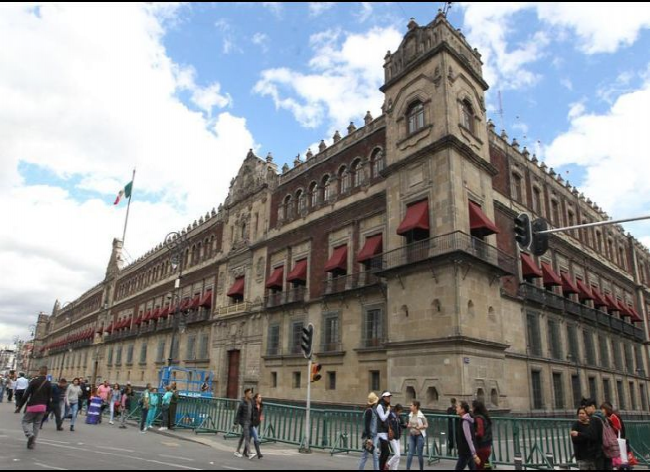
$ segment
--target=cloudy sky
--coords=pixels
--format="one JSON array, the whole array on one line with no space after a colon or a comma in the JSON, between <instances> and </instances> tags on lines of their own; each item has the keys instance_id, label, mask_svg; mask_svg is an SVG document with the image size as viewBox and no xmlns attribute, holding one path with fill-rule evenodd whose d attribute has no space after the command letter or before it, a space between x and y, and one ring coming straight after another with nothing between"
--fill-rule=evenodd
<instances>
[{"instance_id":1,"label":"cloudy sky","mask_svg":"<svg viewBox=\"0 0 650 472\"><path fill-rule=\"evenodd\" d=\"M424 25L433 19L441 3L334 3L237 2L233 3L108 6L5 4L0 6L0 213L3 223L0 227L0 347L16 336L26 338L39 310L49 313L56 299L65 304L102 280L113 238L121 235L126 205L112 206L115 195L137 169L126 250L134 259L162 240L168 232L186 225L224 201L229 183L250 147L261 157L271 151L280 166L353 121L360 125L367 110L380 115L383 56L398 46L410 17ZM487 96L491 118L608 211L616 218L650 213L650 186L644 184L650 169L647 143L650 90L650 4L644 3L587 6L569 3L454 3L449 18L483 54L485 78L492 87ZM646 243L650 243L650 224L636 223L626 227Z\"/></svg>"}]
</instances>

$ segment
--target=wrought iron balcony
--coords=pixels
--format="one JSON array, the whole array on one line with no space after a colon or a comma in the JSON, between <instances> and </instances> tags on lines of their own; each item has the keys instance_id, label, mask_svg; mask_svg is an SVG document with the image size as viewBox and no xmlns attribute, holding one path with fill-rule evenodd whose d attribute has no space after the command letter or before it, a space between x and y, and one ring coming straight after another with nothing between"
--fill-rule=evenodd
<instances>
[{"instance_id":1,"label":"wrought iron balcony","mask_svg":"<svg viewBox=\"0 0 650 472\"><path fill-rule=\"evenodd\" d=\"M187 314L186 323L191 324L204 322L210 320L211 310L207 309L201 309L197 310L191 311Z\"/></svg>"},{"instance_id":2,"label":"wrought iron balcony","mask_svg":"<svg viewBox=\"0 0 650 472\"><path fill-rule=\"evenodd\" d=\"M325 281L323 291L324 295L330 295L380 284L381 280L377 275L371 272L361 272L343 276L335 277Z\"/></svg>"},{"instance_id":3,"label":"wrought iron balcony","mask_svg":"<svg viewBox=\"0 0 650 472\"><path fill-rule=\"evenodd\" d=\"M516 273L516 265L515 258L479 239L462 232L456 232L419 241L391 251L386 252L374 258L371 262L371 269L376 272L384 272L424 261L454 254L464 255L481 261L497 269L505 275Z\"/></svg>"},{"instance_id":4,"label":"wrought iron balcony","mask_svg":"<svg viewBox=\"0 0 650 472\"><path fill-rule=\"evenodd\" d=\"M307 291L305 286L299 286L287 291L272 293L265 297L265 308L272 308L298 302L302 302L305 300Z\"/></svg>"}]
</instances>

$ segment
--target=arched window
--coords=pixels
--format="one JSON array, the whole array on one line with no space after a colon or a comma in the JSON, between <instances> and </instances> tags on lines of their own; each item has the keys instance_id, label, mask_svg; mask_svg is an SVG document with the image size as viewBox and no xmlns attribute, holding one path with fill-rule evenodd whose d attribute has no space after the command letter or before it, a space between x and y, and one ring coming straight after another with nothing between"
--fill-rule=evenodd
<instances>
[{"instance_id":1,"label":"arched window","mask_svg":"<svg viewBox=\"0 0 650 472\"><path fill-rule=\"evenodd\" d=\"M318 185L316 182L312 182L309 187L308 200L309 198L309 206L310 208L314 208L318 203Z\"/></svg>"},{"instance_id":2,"label":"arched window","mask_svg":"<svg viewBox=\"0 0 650 472\"><path fill-rule=\"evenodd\" d=\"M411 134L423 128L425 123L424 116L424 106L419 100L409 106L407 113L408 133Z\"/></svg>"},{"instance_id":3,"label":"arched window","mask_svg":"<svg viewBox=\"0 0 650 472\"><path fill-rule=\"evenodd\" d=\"M362 160L358 159L353 162L351 169L352 175L352 188L356 188L360 186L362 182L362 172L361 161Z\"/></svg>"},{"instance_id":4,"label":"arched window","mask_svg":"<svg viewBox=\"0 0 650 472\"><path fill-rule=\"evenodd\" d=\"M410 386L406 388L405 397L407 403L412 402L412 401L417 399L416 396L415 388Z\"/></svg>"},{"instance_id":5,"label":"arched window","mask_svg":"<svg viewBox=\"0 0 650 472\"><path fill-rule=\"evenodd\" d=\"M284 204L285 218L290 220L293 216L292 199L291 195L287 195L284 200Z\"/></svg>"},{"instance_id":6,"label":"arched window","mask_svg":"<svg viewBox=\"0 0 650 472\"><path fill-rule=\"evenodd\" d=\"M305 210L305 199L302 190L298 190L296 193L296 213L297 217L302 216Z\"/></svg>"},{"instance_id":7,"label":"arched window","mask_svg":"<svg viewBox=\"0 0 650 472\"><path fill-rule=\"evenodd\" d=\"M624 269L626 269L626 259L625 250L623 247L619 247L619 266Z\"/></svg>"},{"instance_id":8,"label":"arched window","mask_svg":"<svg viewBox=\"0 0 650 472\"><path fill-rule=\"evenodd\" d=\"M475 132L474 120L475 121L474 115L474 111L472 106L468 99L466 99L461 102L461 124L474 135Z\"/></svg>"},{"instance_id":9,"label":"arched window","mask_svg":"<svg viewBox=\"0 0 650 472\"><path fill-rule=\"evenodd\" d=\"M499 397L498 393L496 389L492 389L491 392L491 402L493 407L498 407L499 405Z\"/></svg>"},{"instance_id":10,"label":"arched window","mask_svg":"<svg viewBox=\"0 0 650 472\"><path fill-rule=\"evenodd\" d=\"M542 212L542 205L541 190L537 187L533 187L532 194L532 207L534 213L541 214Z\"/></svg>"},{"instance_id":11,"label":"arched window","mask_svg":"<svg viewBox=\"0 0 650 472\"><path fill-rule=\"evenodd\" d=\"M332 188L330 176L328 175L327 175L323 178L322 183L322 200L324 203L328 203L332 197L333 191L332 193Z\"/></svg>"},{"instance_id":12,"label":"arched window","mask_svg":"<svg viewBox=\"0 0 650 472\"><path fill-rule=\"evenodd\" d=\"M382 149L375 149L371 156L371 178L376 178L380 176L380 172L384 167L384 157Z\"/></svg>"},{"instance_id":13,"label":"arched window","mask_svg":"<svg viewBox=\"0 0 650 472\"><path fill-rule=\"evenodd\" d=\"M430 405L437 403L439 400L439 394L436 388L434 387L429 387L427 390L427 403Z\"/></svg>"},{"instance_id":14,"label":"arched window","mask_svg":"<svg viewBox=\"0 0 650 472\"><path fill-rule=\"evenodd\" d=\"M248 238L248 231L247 224L245 221L242 225L241 232L241 239L243 240L247 240Z\"/></svg>"},{"instance_id":15,"label":"arched window","mask_svg":"<svg viewBox=\"0 0 650 472\"><path fill-rule=\"evenodd\" d=\"M519 174L512 172L512 193L513 199L519 202L523 202L523 188L522 179Z\"/></svg>"},{"instance_id":16,"label":"arched window","mask_svg":"<svg viewBox=\"0 0 650 472\"><path fill-rule=\"evenodd\" d=\"M338 182L339 188L337 193L342 194L349 190L350 186L349 174L346 167L342 166L339 170L338 175Z\"/></svg>"}]
</instances>

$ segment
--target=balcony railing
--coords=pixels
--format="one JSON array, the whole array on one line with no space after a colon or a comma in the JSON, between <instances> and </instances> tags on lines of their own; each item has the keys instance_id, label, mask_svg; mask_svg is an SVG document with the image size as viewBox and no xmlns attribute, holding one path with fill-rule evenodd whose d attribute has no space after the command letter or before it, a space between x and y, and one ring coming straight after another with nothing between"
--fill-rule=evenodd
<instances>
[{"instance_id":1,"label":"balcony railing","mask_svg":"<svg viewBox=\"0 0 650 472\"><path fill-rule=\"evenodd\" d=\"M217 308L216 312L219 316L235 314L251 311L253 304L249 302L241 302L236 304L228 305Z\"/></svg>"},{"instance_id":2,"label":"balcony railing","mask_svg":"<svg viewBox=\"0 0 650 472\"><path fill-rule=\"evenodd\" d=\"M306 287L300 286L290 290L281 292L273 293L269 294L265 299L265 308L271 308L276 307L292 303L301 302L305 301L306 295Z\"/></svg>"},{"instance_id":3,"label":"balcony railing","mask_svg":"<svg viewBox=\"0 0 650 472\"><path fill-rule=\"evenodd\" d=\"M566 312L576 316L580 317L582 313L582 305L571 300L566 299L564 300L565 308Z\"/></svg>"},{"instance_id":4,"label":"balcony railing","mask_svg":"<svg viewBox=\"0 0 650 472\"><path fill-rule=\"evenodd\" d=\"M349 275L336 277L329 279L324 282L324 294L326 295L339 293L379 284L382 281L379 277L371 272L362 272L360 273L354 273Z\"/></svg>"},{"instance_id":5,"label":"balcony railing","mask_svg":"<svg viewBox=\"0 0 650 472\"><path fill-rule=\"evenodd\" d=\"M462 232L456 232L416 242L375 257L371 262L372 271L385 271L439 257L457 253L465 254L498 268L506 274L516 274L516 267L515 258L479 239Z\"/></svg>"},{"instance_id":6,"label":"balcony railing","mask_svg":"<svg viewBox=\"0 0 650 472\"><path fill-rule=\"evenodd\" d=\"M187 316L186 323L189 324L198 323L210 320L211 311L208 309L201 309L201 310L189 312Z\"/></svg>"}]
</instances>

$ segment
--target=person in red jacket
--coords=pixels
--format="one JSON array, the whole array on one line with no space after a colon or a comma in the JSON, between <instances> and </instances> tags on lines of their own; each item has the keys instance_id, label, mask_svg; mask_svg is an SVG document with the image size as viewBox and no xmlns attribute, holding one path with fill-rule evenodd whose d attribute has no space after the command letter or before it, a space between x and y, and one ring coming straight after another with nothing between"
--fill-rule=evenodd
<instances>
[{"instance_id":1,"label":"person in red jacket","mask_svg":"<svg viewBox=\"0 0 650 472\"><path fill-rule=\"evenodd\" d=\"M480 463L476 467L477 470L485 470L486 466L489 462L491 456L493 439L492 436L492 422L487 409L483 403L475 399L472 404L473 415L475 420L476 432L476 438L477 454L480 459Z\"/></svg>"}]
</instances>

